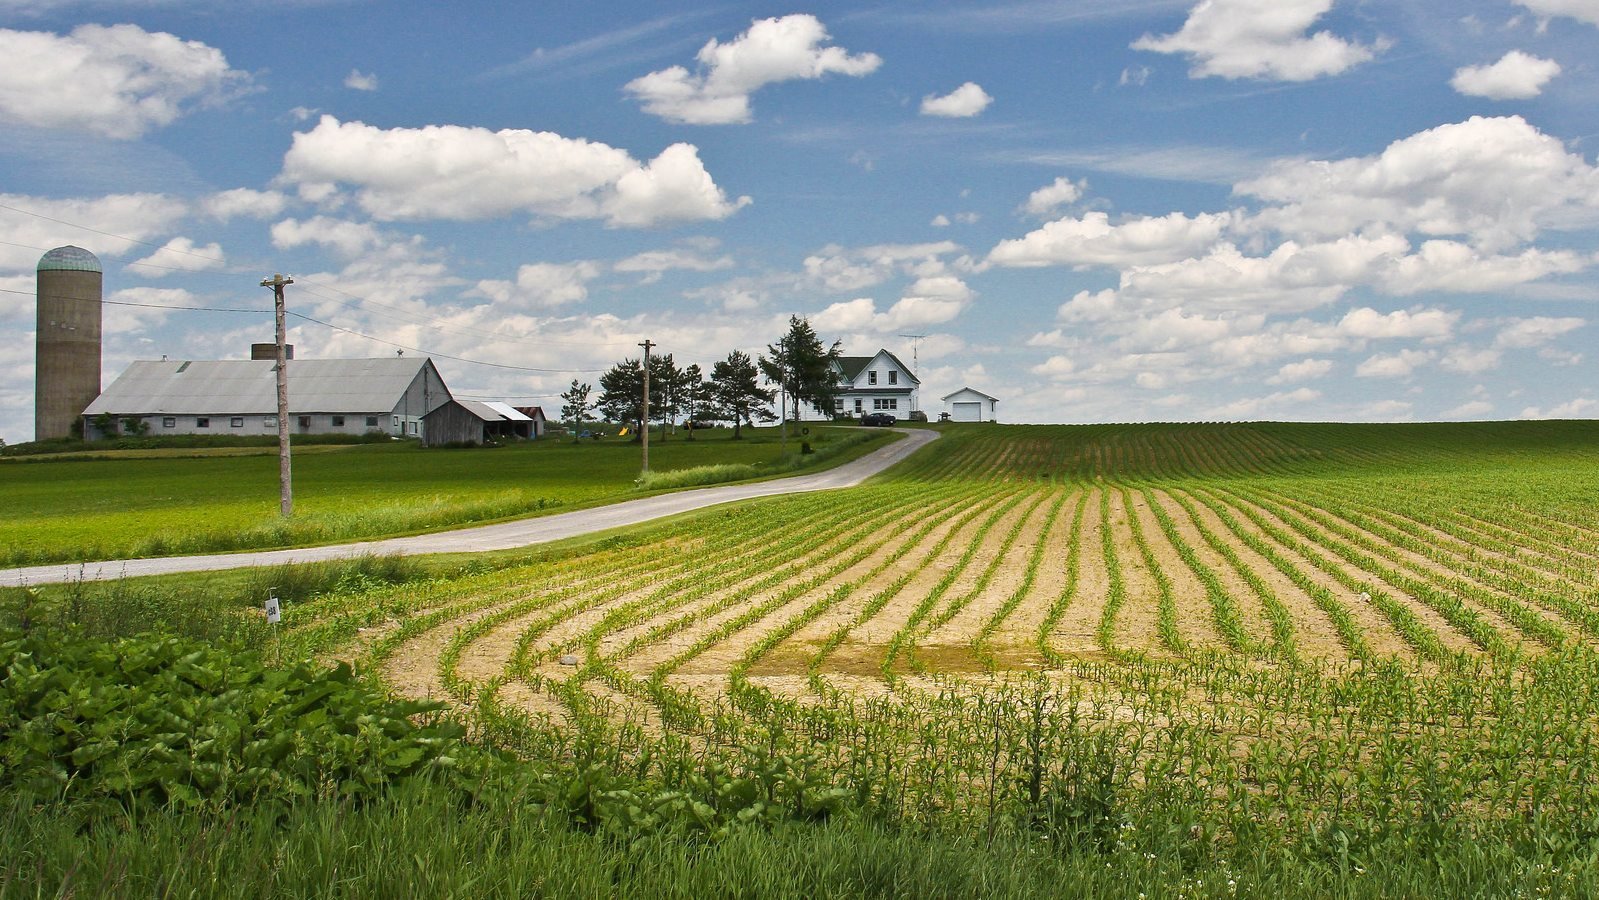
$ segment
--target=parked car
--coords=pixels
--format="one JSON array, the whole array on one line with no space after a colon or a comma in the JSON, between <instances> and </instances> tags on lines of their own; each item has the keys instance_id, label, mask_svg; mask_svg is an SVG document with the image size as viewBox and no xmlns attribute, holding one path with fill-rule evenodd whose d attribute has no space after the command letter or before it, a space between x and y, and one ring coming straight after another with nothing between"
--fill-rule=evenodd
<instances>
[{"instance_id":1,"label":"parked car","mask_svg":"<svg viewBox=\"0 0 1599 900\"><path fill-rule=\"evenodd\" d=\"M875 412L861 415L860 424L864 426L893 426L896 422L896 417L892 414L880 412Z\"/></svg>"}]
</instances>

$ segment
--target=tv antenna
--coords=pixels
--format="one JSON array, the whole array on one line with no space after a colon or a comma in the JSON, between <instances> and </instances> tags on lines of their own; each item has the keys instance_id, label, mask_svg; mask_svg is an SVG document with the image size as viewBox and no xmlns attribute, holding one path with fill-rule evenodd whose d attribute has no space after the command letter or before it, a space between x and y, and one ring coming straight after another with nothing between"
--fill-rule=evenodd
<instances>
[{"instance_id":1,"label":"tv antenna","mask_svg":"<svg viewBox=\"0 0 1599 900\"><path fill-rule=\"evenodd\" d=\"M919 343L926 338L927 334L900 334L897 336L908 339L913 340L913 370L919 370Z\"/></svg>"}]
</instances>

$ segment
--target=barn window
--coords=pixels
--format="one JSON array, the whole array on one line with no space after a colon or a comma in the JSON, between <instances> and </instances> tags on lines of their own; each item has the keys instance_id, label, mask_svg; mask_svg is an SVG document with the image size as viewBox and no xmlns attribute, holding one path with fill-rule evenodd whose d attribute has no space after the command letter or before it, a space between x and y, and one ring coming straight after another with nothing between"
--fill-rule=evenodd
<instances>
[{"instance_id":1,"label":"barn window","mask_svg":"<svg viewBox=\"0 0 1599 900\"><path fill-rule=\"evenodd\" d=\"M171 428L175 427L175 417L169 417L162 417L162 428Z\"/></svg>"},{"instance_id":2,"label":"barn window","mask_svg":"<svg viewBox=\"0 0 1599 900\"><path fill-rule=\"evenodd\" d=\"M209 417L196 417L195 428L209 428Z\"/></svg>"},{"instance_id":3,"label":"barn window","mask_svg":"<svg viewBox=\"0 0 1599 900\"><path fill-rule=\"evenodd\" d=\"M342 427L345 423L345 417L341 415L336 415L331 417L331 425L335 427Z\"/></svg>"},{"instance_id":4,"label":"barn window","mask_svg":"<svg viewBox=\"0 0 1599 900\"><path fill-rule=\"evenodd\" d=\"M298 424L301 429L307 429L311 427L311 416L298 416Z\"/></svg>"},{"instance_id":5,"label":"barn window","mask_svg":"<svg viewBox=\"0 0 1599 900\"><path fill-rule=\"evenodd\" d=\"M276 417L264 417L262 421L262 426L266 428L275 429L277 426L277 421Z\"/></svg>"},{"instance_id":6,"label":"barn window","mask_svg":"<svg viewBox=\"0 0 1599 900\"><path fill-rule=\"evenodd\" d=\"M411 421L407 423L409 433L415 435L418 431L418 423L415 421Z\"/></svg>"},{"instance_id":7,"label":"barn window","mask_svg":"<svg viewBox=\"0 0 1599 900\"><path fill-rule=\"evenodd\" d=\"M230 427L235 428L242 428L244 425L244 417L230 417Z\"/></svg>"},{"instance_id":8,"label":"barn window","mask_svg":"<svg viewBox=\"0 0 1599 900\"><path fill-rule=\"evenodd\" d=\"M377 416L368 416L366 419L366 426L370 428L378 426L379 420Z\"/></svg>"}]
</instances>

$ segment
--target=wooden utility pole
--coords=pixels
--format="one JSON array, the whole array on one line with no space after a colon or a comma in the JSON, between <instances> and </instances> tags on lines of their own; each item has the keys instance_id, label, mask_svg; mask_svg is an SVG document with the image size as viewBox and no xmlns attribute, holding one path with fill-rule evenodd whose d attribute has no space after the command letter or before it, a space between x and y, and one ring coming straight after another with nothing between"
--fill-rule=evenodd
<instances>
[{"instance_id":1,"label":"wooden utility pole","mask_svg":"<svg viewBox=\"0 0 1599 900\"><path fill-rule=\"evenodd\" d=\"M290 435L288 421L288 394L284 286L294 283L292 277L276 274L270 278L261 280L261 286L273 288L274 295L275 313L277 420L279 442L280 480L280 515L286 518L291 516L293 510L290 453Z\"/></svg>"},{"instance_id":2,"label":"wooden utility pole","mask_svg":"<svg viewBox=\"0 0 1599 900\"><path fill-rule=\"evenodd\" d=\"M642 472L647 475L649 471L649 430L650 408L649 402L650 350L656 345L652 340L647 339L639 344L644 350L643 359L643 398L641 435L642 441Z\"/></svg>"}]
</instances>

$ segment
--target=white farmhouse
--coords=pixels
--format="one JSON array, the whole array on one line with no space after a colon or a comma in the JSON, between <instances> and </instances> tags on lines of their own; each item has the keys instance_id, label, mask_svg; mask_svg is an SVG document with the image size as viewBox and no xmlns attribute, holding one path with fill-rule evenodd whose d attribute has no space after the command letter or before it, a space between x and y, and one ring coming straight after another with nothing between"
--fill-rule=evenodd
<instances>
[{"instance_id":1,"label":"white farmhouse","mask_svg":"<svg viewBox=\"0 0 1599 900\"><path fill-rule=\"evenodd\" d=\"M149 435L178 434L277 435L275 360L245 360L180 360L136 361L84 410L85 437L100 437L96 419L114 421L114 430L126 432L129 421L141 422ZM362 434L378 432L397 437L421 437L423 416L453 399L432 361L424 358L389 357L370 359L292 359L287 362L290 432L297 434Z\"/></svg>"},{"instance_id":2,"label":"white farmhouse","mask_svg":"<svg viewBox=\"0 0 1599 900\"><path fill-rule=\"evenodd\" d=\"M841 357L834 366L843 388L835 402L834 415L858 417L868 413L887 412L901 419L908 418L911 411L918 408L916 401L920 381L906 365L886 349L880 349L875 355L867 357Z\"/></svg>"},{"instance_id":3,"label":"white farmhouse","mask_svg":"<svg viewBox=\"0 0 1599 900\"><path fill-rule=\"evenodd\" d=\"M997 398L969 387L965 387L942 398L946 406L946 413L953 422L997 422Z\"/></svg>"}]
</instances>

